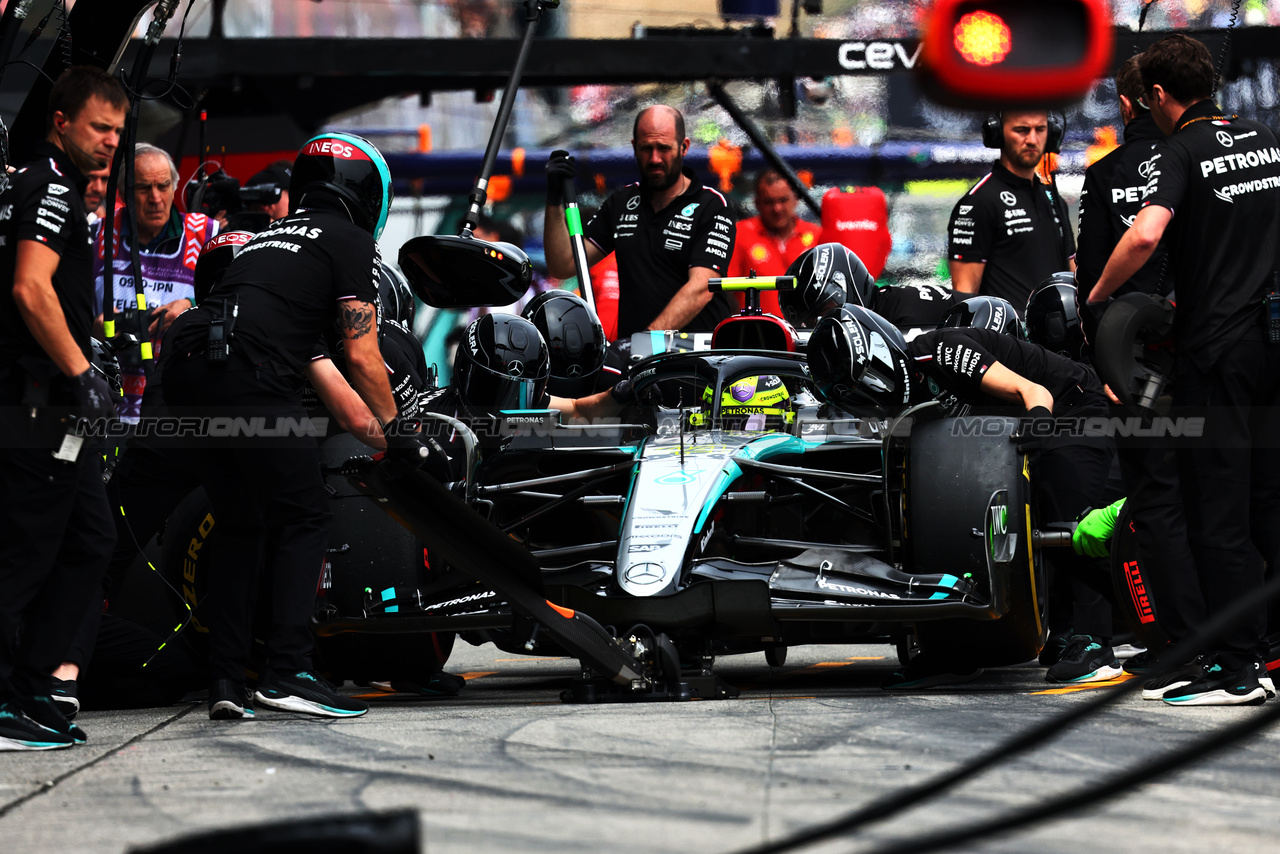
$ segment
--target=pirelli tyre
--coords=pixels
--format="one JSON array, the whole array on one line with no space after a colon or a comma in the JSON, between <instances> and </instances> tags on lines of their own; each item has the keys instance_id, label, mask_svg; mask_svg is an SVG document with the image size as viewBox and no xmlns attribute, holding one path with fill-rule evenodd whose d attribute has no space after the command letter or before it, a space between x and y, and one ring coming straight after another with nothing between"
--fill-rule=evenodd
<instances>
[{"instance_id":1,"label":"pirelli tyre","mask_svg":"<svg viewBox=\"0 0 1280 854\"><path fill-rule=\"evenodd\" d=\"M1037 656L1046 638L1045 573L1030 537L1034 521L1029 467L1009 438L1016 424L1015 419L999 417L964 417L915 422L909 437L905 471L905 556L908 569L971 576L975 583L975 619L920 620L915 625L920 651L943 650L976 666L997 666L1024 662Z\"/></svg>"},{"instance_id":2,"label":"pirelli tyre","mask_svg":"<svg viewBox=\"0 0 1280 854\"><path fill-rule=\"evenodd\" d=\"M1159 625L1155 602L1148 589L1144 563L1141 559L1136 529L1129 508L1128 501L1121 508L1109 546L1111 571L1115 594L1116 607L1127 628L1135 634L1143 646L1149 649L1162 649L1169 639Z\"/></svg>"},{"instance_id":3,"label":"pirelli tyre","mask_svg":"<svg viewBox=\"0 0 1280 854\"><path fill-rule=\"evenodd\" d=\"M327 553L317 588L317 618L339 618L355 624L395 614L394 598L414 596L423 586L449 590L457 583L448 578L437 578L434 585L423 584L433 574L419 542L336 474L326 478L333 516ZM379 680L422 681L442 669L451 652L455 637L453 632L413 632L382 634L345 633L317 637L316 663L331 679L364 682ZM198 605L208 590L208 568L218 552L217 523L203 489L197 489L172 512L162 536L161 567L166 579L196 608L192 624L184 634L194 654L204 661L208 653L208 634ZM324 440L321 451L325 465L338 465L349 457L373 451L346 433ZM265 625L267 596L260 591L255 625Z\"/></svg>"}]
</instances>

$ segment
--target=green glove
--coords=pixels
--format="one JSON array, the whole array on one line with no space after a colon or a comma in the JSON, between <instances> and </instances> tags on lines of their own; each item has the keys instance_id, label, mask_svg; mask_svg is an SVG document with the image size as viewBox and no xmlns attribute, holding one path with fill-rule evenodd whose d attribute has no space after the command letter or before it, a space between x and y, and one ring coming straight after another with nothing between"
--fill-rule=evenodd
<instances>
[{"instance_id":1,"label":"green glove","mask_svg":"<svg viewBox=\"0 0 1280 854\"><path fill-rule=\"evenodd\" d=\"M1072 544L1075 551L1079 554L1094 558L1109 557L1108 542L1113 534L1118 516L1125 499L1121 499L1111 505L1092 511L1077 524L1072 536Z\"/></svg>"}]
</instances>

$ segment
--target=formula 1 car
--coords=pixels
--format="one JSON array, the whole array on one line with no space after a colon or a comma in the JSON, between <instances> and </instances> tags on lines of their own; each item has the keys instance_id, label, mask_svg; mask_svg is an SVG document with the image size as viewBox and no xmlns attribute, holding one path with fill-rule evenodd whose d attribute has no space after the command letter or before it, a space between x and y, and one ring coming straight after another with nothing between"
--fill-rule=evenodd
<instances>
[{"instance_id":1,"label":"formula 1 car","mask_svg":"<svg viewBox=\"0 0 1280 854\"><path fill-rule=\"evenodd\" d=\"M665 680L691 684L694 696L728 696L733 691L711 679L714 656L762 650L777 664L792 644L883 641L897 644L900 657L939 645L963 648L979 666L1021 662L1036 656L1045 640L1045 587L1028 464L1009 440L1015 420L1002 417L933 418L930 405L895 414L842 412L816 399L804 356L789 349L780 320L748 312L716 333L721 341L765 343L771 348L660 353L637 361L630 373L638 396L648 400L646 425L559 425L553 413L515 412L497 429L505 434L500 450L469 462L467 481L423 498L368 459L345 470L350 484L379 502L425 544L425 561L377 569L378 584L369 584L367 551L359 569L341 566L339 546L316 630L323 638L458 630L516 653L582 654L539 630L547 627L516 603L516 590L607 628L621 639L647 635L667 652ZM520 572L495 568L449 541L462 526L468 538L521 545ZM765 378L784 390L787 406L742 407ZM452 588L429 565L436 550L450 557L444 577L478 579ZM370 668L352 657L334 675ZM574 698L599 699L595 688Z\"/></svg>"}]
</instances>

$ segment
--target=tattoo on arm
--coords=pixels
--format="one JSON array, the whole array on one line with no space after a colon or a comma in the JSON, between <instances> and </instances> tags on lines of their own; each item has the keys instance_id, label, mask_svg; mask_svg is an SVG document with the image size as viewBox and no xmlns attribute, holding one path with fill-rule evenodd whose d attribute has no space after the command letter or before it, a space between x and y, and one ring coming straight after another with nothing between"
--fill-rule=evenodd
<instances>
[{"instance_id":1,"label":"tattoo on arm","mask_svg":"<svg viewBox=\"0 0 1280 854\"><path fill-rule=\"evenodd\" d=\"M375 313L373 308L367 303L352 301L345 301L340 305L339 314L339 325L348 339L360 338L374 330L375 326Z\"/></svg>"}]
</instances>

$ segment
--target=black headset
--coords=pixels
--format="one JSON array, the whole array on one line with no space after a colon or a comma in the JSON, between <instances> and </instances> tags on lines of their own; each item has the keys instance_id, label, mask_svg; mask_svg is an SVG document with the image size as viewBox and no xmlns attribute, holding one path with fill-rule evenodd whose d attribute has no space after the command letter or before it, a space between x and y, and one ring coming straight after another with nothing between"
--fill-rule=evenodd
<instances>
[{"instance_id":1,"label":"black headset","mask_svg":"<svg viewBox=\"0 0 1280 854\"><path fill-rule=\"evenodd\" d=\"M1045 153L1060 154L1065 132L1065 120L1063 115L1050 112L1048 116L1048 127ZM1002 112L987 117L982 124L982 139L984 146L988 148L999 149L1003 147Z\"/></svg>"}]
</instances>

